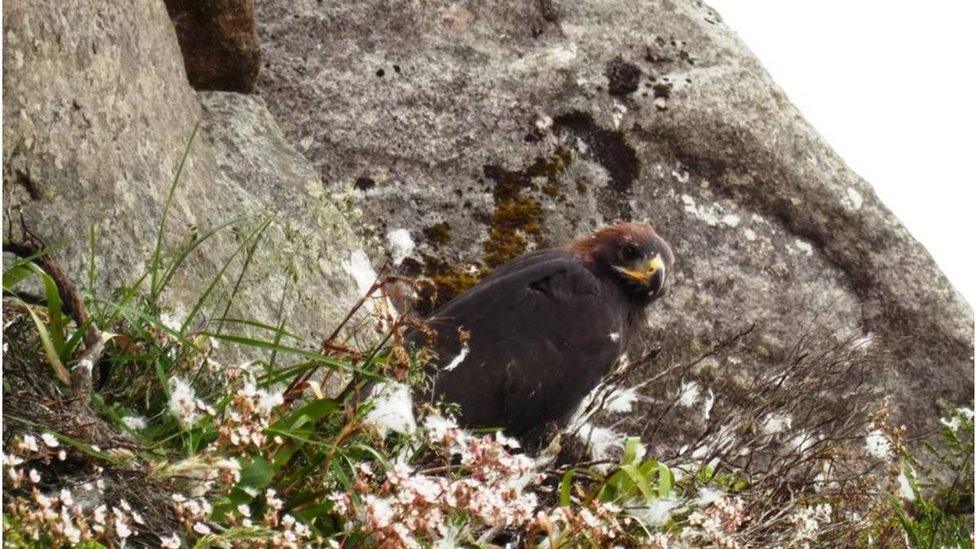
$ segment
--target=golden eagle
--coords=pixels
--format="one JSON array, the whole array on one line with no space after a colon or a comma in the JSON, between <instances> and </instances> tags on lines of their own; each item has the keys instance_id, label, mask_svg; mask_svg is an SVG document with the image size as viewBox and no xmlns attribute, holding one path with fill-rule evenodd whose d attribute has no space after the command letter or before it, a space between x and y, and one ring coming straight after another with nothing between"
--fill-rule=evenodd
<instances>
[{"instance_id":1,"label":"golden eagle","mask_svg":"<svg viewBox=\"0 0 976 549\"><path fill-rule=\"evenodd\" d=\"M535 251L503 265L475 286L433 312L425 323L436 332L431 343L437 353L433 397L460 405L460 423L467 427L501 427L508 434L526 440L546 427L565 423L579 404L621 356L644 317L644 308L662 296L674 259L670 246L646 223L618 223L562 247Z\"/></svg>"}]
</instances>

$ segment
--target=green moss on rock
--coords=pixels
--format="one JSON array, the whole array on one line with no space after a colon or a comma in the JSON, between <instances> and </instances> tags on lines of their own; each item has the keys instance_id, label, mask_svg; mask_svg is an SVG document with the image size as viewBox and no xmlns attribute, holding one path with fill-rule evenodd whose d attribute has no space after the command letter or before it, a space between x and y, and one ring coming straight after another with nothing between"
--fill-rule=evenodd
<instances>
[{"instance_id":1,"label":"green moss on rock","mask_svg":"<svg viewBox=\"0 0 976 549\"><path fill-rule=\"evenodd\" d=\"M440 245L447 245L451 239L451 230L450 225L446 222L440 222L422 229L422 233L430 243Z\"/></svg>"},{"instance_id":2,"label":"green moss on rock","mask_svg":"<svg viewBox=\"0 0 976 549\"><path fill-rule=\"evenodd\" d=\"M432 287L421 289L418 301L415 306L420 314L426 315L433 311L436 307L451 300L476 284L481 276L477 271L427 254L421 254L423 262L422 272L432 281Z\"/></svg>"},{"instance_id":3,"label":"green moss on rock","mask_svg":"<svg viewBox=\"0 0 976 549\"><path fill-rule=\"evenodd\" d=\"M542 234L542 205L532 192L538 190L536 179L544 179L543 193L549 196L558 194L559 175L564 172L572 157L567 149L559 147L550 156L537 158L530 166L521 171L511 171L495 166L485 166L485 175L495 182L494 192L495 206L491 220L488 238L483 245L485 253L484 260L486 267L492 269L526 252L530 238L538 242Z\"/></svg>"}]
</instances>

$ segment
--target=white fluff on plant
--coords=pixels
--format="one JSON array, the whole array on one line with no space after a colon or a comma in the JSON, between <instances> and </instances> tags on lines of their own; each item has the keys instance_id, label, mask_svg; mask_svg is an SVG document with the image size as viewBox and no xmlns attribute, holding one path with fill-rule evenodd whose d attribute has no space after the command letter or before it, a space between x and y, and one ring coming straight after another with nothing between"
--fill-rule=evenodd
<instances>
[{"instance_id":1,"label":"white fluff on plant","mask_svg":"<svg viewBox=\"0 0 976 549\"><path fill-rule=\"evenodd\" d=\"M884 432L878 428L868 433L865 439L865 446L868 453L875 458L883 460L888 460L892 458L893 454L890 442Z\"/></svg>"},{"instance_id":2,"label":"white fluff on plant","mask_svg":"<svg viewBox=\"0 0 976 549\"><path fill-rule=\"evenodd\" d=\"M391 256L392 261L394 265L399 265L414 251L415 244L408 230L402 228L389 231L386 236L387 242Z\"/></svg>"},{"instance_id":3,"label":"white fluff on plant","mask_svg":"<svg viewBox=\"0 0 976 549\"><path fill-rule=\"evenodd\" d=\"M578 435L583 442L587 444L592 458L596 460L604 460L613 459L615 451L622 450L627 439L625 435L611 429L597 426L590 423L586 423L578 429ZM647 450L641 444L636 452L639 460Z\"/></svg>"},{"instance_id":4,"label":"white fluff on plant","mask_svg":"<svg viewBox=\"0 0 976 549\"><path fill-rule=\"evenodd\" d=\"M627 388L615 388L607 398L604 404L604 410L611 413L626 413L632 411L634 403L639 399L638 391L632 387Z\"/></svg>"},{"instance_id":5,"label":"white fluff on plant","mask_svg":"<svg viewBox=\"0 0 976 549\"><path fill-rule=\"evenodd\" d=\"M691 381L682 381L678 394L678 404L685 407L692 407L698 402L701 392L701 388L698 383Z\"/></svg>"},{"instance_id":6,"label":"white fluff on plant","mask_svg":"<svg viewBox=\"0 0 976 549\"><path fill-rule=\"evenodd\" d=\"M380 436L384 437L390 432L405 434L413 434L417 428L416 420L413 411L413 405L410 387L404 383L394 382L387 382L376 386L372 392L372 401L373 407L366 415L364 422L376 429Z\"/></svg>"},{"instance_id":7,"label":"white fluff on plant","mask_svg":"<svg viewBox=\"0 0 976 549\"><path fill-rule=\"evenodd\" d=\"M627 512L647 527L657 527L663 525L671 516L674 511L683 505L679 500L668 498L662 498L649 501L645 504L632 507L627 507Z\"/></svg>"}]
</instances>

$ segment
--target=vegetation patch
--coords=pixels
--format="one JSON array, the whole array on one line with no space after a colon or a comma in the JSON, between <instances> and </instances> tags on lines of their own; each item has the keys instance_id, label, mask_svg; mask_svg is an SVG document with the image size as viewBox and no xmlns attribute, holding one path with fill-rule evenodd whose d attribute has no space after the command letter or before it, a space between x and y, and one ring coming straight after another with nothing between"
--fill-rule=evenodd
<instances>
[{"instance_id":1,"label":"vegetation patch","mask_svg":"<svg viewBox=\"0 0 976 549\"><path fill-rule=\"evenodd\" d=\"M627 374L648 370L634 367L608 377L546 450L531 454L500 432L462 430L442 403L412 398L430 391L429 351L404 344L408 321L383 307L387 301L366 296L360 305L374 317L360 329L382 337L371 349L352 348L337 338L338 328L316 343L295 335L284 318L271 323L226 316L247 266L246 251L259 245L268 221L238 228L242 242L187 311L170 310L158 299L213 233L171 249L163 241L166 215L146 271L107 299L77 291L63 275L49 249L4 241L4 251L14 253L3 272L3 533L6 546L301 547L485 547L851 546L972 547L973 408L946 411L939 443L916 455L903 444L904 430L888 424L886 408L871 409L860 384L833 405L817 404L875 364L865 358L858 342L807 339L766 376L735 392L711 379L708 388L668 382L723 349L723 341L689 363L662 363L654 377L627 381ZM646 445L675 424L673 410L706 395L706 425L683 449L655 452ZM594 421L594 412L627 413L635 400L652 397L661 404L642 437L619 433ZM522 183L545 173L559 173L554 162L538 161L516 180ZM946 481L927 473L929 467L957 473ZM224 356L248 356L245 362L228 362Z\"/></svg>"},{"instance_id":2,"label":"vegetation patch","mask_svg":"<svg viewBox=\"0 0 976 549\"><path fill-rule=\"evenodd\" d=\"M420 314L428 314L438 306L461 294L497 267L527 252L531 244L540 244L543 233L543 210L540 200L541 196L565 200L559 178L572 160L572 153L567 149L559 147L548 157L539 157L523 170L513 171L491 165L483 167L485 176L494 182L494 205L487 238L483 244L484 255L481 263L474 265L459 265L430 254L422 254L422 264L419 271L432 282L420 292L420 298L415 308ZM451 229L448 223L442 222L424 228L422 232L431 244L444 245L450 241Z\"/></svg>"},{"instance_id":3,"label":"vegetation patch","mask_svg":"<svg viewBox=\"0 0 976 549\"><path fill-rule=\"evenodd\" d=\"M555 194L559 178L573 158L569 150L559 147L551 156L537 158L530 166L520 171L511 171L495 166L485 166L484 174L495 183L493 195L495 203L487 239L484 244L484 263L489 271L526 252L530 241L538 242L542 234L542 207L538 199L532 196L532 192L540 190L536 179L542 179L549 195Z\"/></svg>"},{"instance_id":4,"label":"vegetation patch","mask_svg":"<svg viewBox=\"0 0 976 549\"><path fill-rule=\"evenodd\" d=\"M479 269L475 266L466 268L427 254L421 254L423 262L423 274L430 280L432 284L420 286L419 297L415 307L418 313L425 316L432 312L436 307L451 300L476 284L480 279Z\"/></svg>"},{"instance_id":5,"label":"vegetation patch","mask_svg":"<svg viewBox=\"0 0 976 549\"><path fill-rule=\"evenodd\" d=\"M449 244L451 237L451 230L450 225L446 222L441 222L426 227L422 229L422 233L430 243L442 246Z\"/></svg>"}]
</instances>

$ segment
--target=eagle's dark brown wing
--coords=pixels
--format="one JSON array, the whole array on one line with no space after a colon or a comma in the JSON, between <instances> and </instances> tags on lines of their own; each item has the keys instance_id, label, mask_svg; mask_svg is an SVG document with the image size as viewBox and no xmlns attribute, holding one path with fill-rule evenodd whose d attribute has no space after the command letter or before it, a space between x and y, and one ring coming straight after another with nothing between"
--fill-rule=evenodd
<instances>
[{"instance_id":1,"label":"eagle's dark brown wing","mask_svg":"<svg viewBox=\"0 0 976 549\"><path fill-rule=\"evenodd\" d=\"M461 423L474 427L503 427L510 434L518 436L551 422L564 420L607 371L622 352L626 339L628 303L616 286L595 276L574 252L556 249L536 252L506 265L473 288L434 313L428 322L438 333L436 348L440 368L435 381L435 396L461 405ZM471 333L466 352L459 340L458 331L461 327Z\"/></svg>"}]
</instances>

